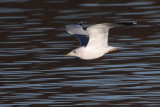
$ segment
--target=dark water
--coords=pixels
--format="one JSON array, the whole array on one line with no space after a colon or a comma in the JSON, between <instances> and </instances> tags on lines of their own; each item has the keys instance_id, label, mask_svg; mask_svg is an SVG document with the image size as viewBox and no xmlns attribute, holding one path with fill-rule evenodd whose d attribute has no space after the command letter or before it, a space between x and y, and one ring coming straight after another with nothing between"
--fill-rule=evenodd
<instances>
[{"instance_id":1,"label":"dark water","mask_svg":"<svg viewBox=\"0 0 160 107\"><path fill-rule=\"evenodd\" d=\"M115 106L135 106L160 107L160 25L160 2L153 0L136 0L132 1L126 0L93 0L95 1L89 0L0 0L0 91L0 107L53 107L80 106L84 107ZM112 52L96 60L86 61L71 57L64 58L64 55L79 46L78 41L67 33L64 28L66 24L83 21L84 26L107 22L111 22L134 21L138 21L138 25L130 27L115 28L110 30L109 43L112 46L123 47L116 51Z\"/></svg>"}]
</instances>

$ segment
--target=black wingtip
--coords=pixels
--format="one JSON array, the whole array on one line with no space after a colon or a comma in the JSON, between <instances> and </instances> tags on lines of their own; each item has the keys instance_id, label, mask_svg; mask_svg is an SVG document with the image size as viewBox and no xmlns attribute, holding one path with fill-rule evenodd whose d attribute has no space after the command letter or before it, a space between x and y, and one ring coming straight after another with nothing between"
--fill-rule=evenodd
<instances>
[{"instance_id":1,"label":"black wingtip","mask_svg":"<svg viewBox=\"0 0 160 107\"><path fill-rule=\"evenodd\" d=\"M119 22L118 24L129 26L138 24L137 23L137 21L134 21L130 22Z\"/></svg>"},{"instance_id":2,"label":"black wingtip","mask_svg":"<svg viewBox=\"0 0 160 107\"><path fill-rule=\"evenodd\" d=\"M76 23L82 26L84 22L82 21L78 22L80 23Z\"/></svg>"},{"instance_id":3,"label":"black wingtip","mask_svg":"<svg viewBox=\"0 0 160 107\"><path fill-rule=\"evenodd\" d=\"M82 21L78 22L68 24L68 25L72 25L73 24L82 26L84 22Z\"/></svg>"}]
</instances>

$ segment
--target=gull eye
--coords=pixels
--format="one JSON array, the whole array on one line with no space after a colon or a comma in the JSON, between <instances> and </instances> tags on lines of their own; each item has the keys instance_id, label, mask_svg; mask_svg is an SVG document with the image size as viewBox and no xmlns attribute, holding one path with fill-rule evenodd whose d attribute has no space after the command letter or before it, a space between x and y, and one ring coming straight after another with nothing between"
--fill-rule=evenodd
<instances>
[{"instance_id":1,"label":"gull eye","mask_svg":"<svg viewBox=\"0 0 160 107\"><path fill-rule=\"evenodd\" d=\"M75 51L74 49L73 53L77 53L76 49Z\"/></svg>"}]
</instances>

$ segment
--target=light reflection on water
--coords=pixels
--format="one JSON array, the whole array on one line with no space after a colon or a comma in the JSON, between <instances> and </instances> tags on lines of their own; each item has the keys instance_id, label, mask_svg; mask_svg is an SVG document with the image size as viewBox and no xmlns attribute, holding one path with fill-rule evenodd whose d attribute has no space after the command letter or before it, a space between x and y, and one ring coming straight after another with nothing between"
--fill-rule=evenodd
<instances>
[{"instance_id":1,"label":"light reflection on water","mask_svg":"<svg viewBox=\"0 0 160 107\"><path fill-rule=\"evenodd\" d=\"M159 3L151 0L150 1L144 0L145 1L126 2L119 0L118 2L108 1L86 1L58 0L35 1L25 0L1 0L0 3L1 7L0 16L0 31L1 35L0 44L0 87L1 91L0 106L4 107L21 106L27 107L34 106L75 106L123 106L152 106L160 105L159 100L160 93L159 92L159 60L160 50L159 46L160 36L159 27L160 23L159 18ZM89 61L80 60L80 59L72 57L65 57L64 55L79 45L78 41L73 37L68 34L65 30L65 25L71 23L84 21L84 27L99 23L108 22L131 21L134 20L138 21L138 25L132 27L128 27L111 29L109 39L109 45L121 47L119 50L107 54L101 58Z\"/></svg>"}]
</instances>

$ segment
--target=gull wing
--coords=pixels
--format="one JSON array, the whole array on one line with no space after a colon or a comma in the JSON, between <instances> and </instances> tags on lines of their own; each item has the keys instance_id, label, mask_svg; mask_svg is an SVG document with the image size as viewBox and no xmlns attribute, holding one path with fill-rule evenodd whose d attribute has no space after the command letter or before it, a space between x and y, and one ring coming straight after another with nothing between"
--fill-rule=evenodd
<instances>
[{"instance_id":1,"label":"gull wing","mask_svg":"<svg viewBox=\"0 0 160 107\"><path fill-rule=\"evenodd\" d=\"M108 45L108 39L109 29L114 27L118 27L122 25L117 24L107 23L103 23L101 24L97 24L92 26L88 28L87 27L87 31L89 35L89 41L87 45L88 48L106 48Z\"/></svg>"},{"instance_id":2,"label":"gull wing","mask_svg":"<svg viewBox=\"0 0 160 107\"><path fill-rule=\"evenodd\" d=\"M86 46L87 45L89 40L88 33L84 30L83 29L79 24L70 24L66 26L66 31L71 34L75 36L80 42L81 47L82 46Z\"/></svg>"}]
</instances>

